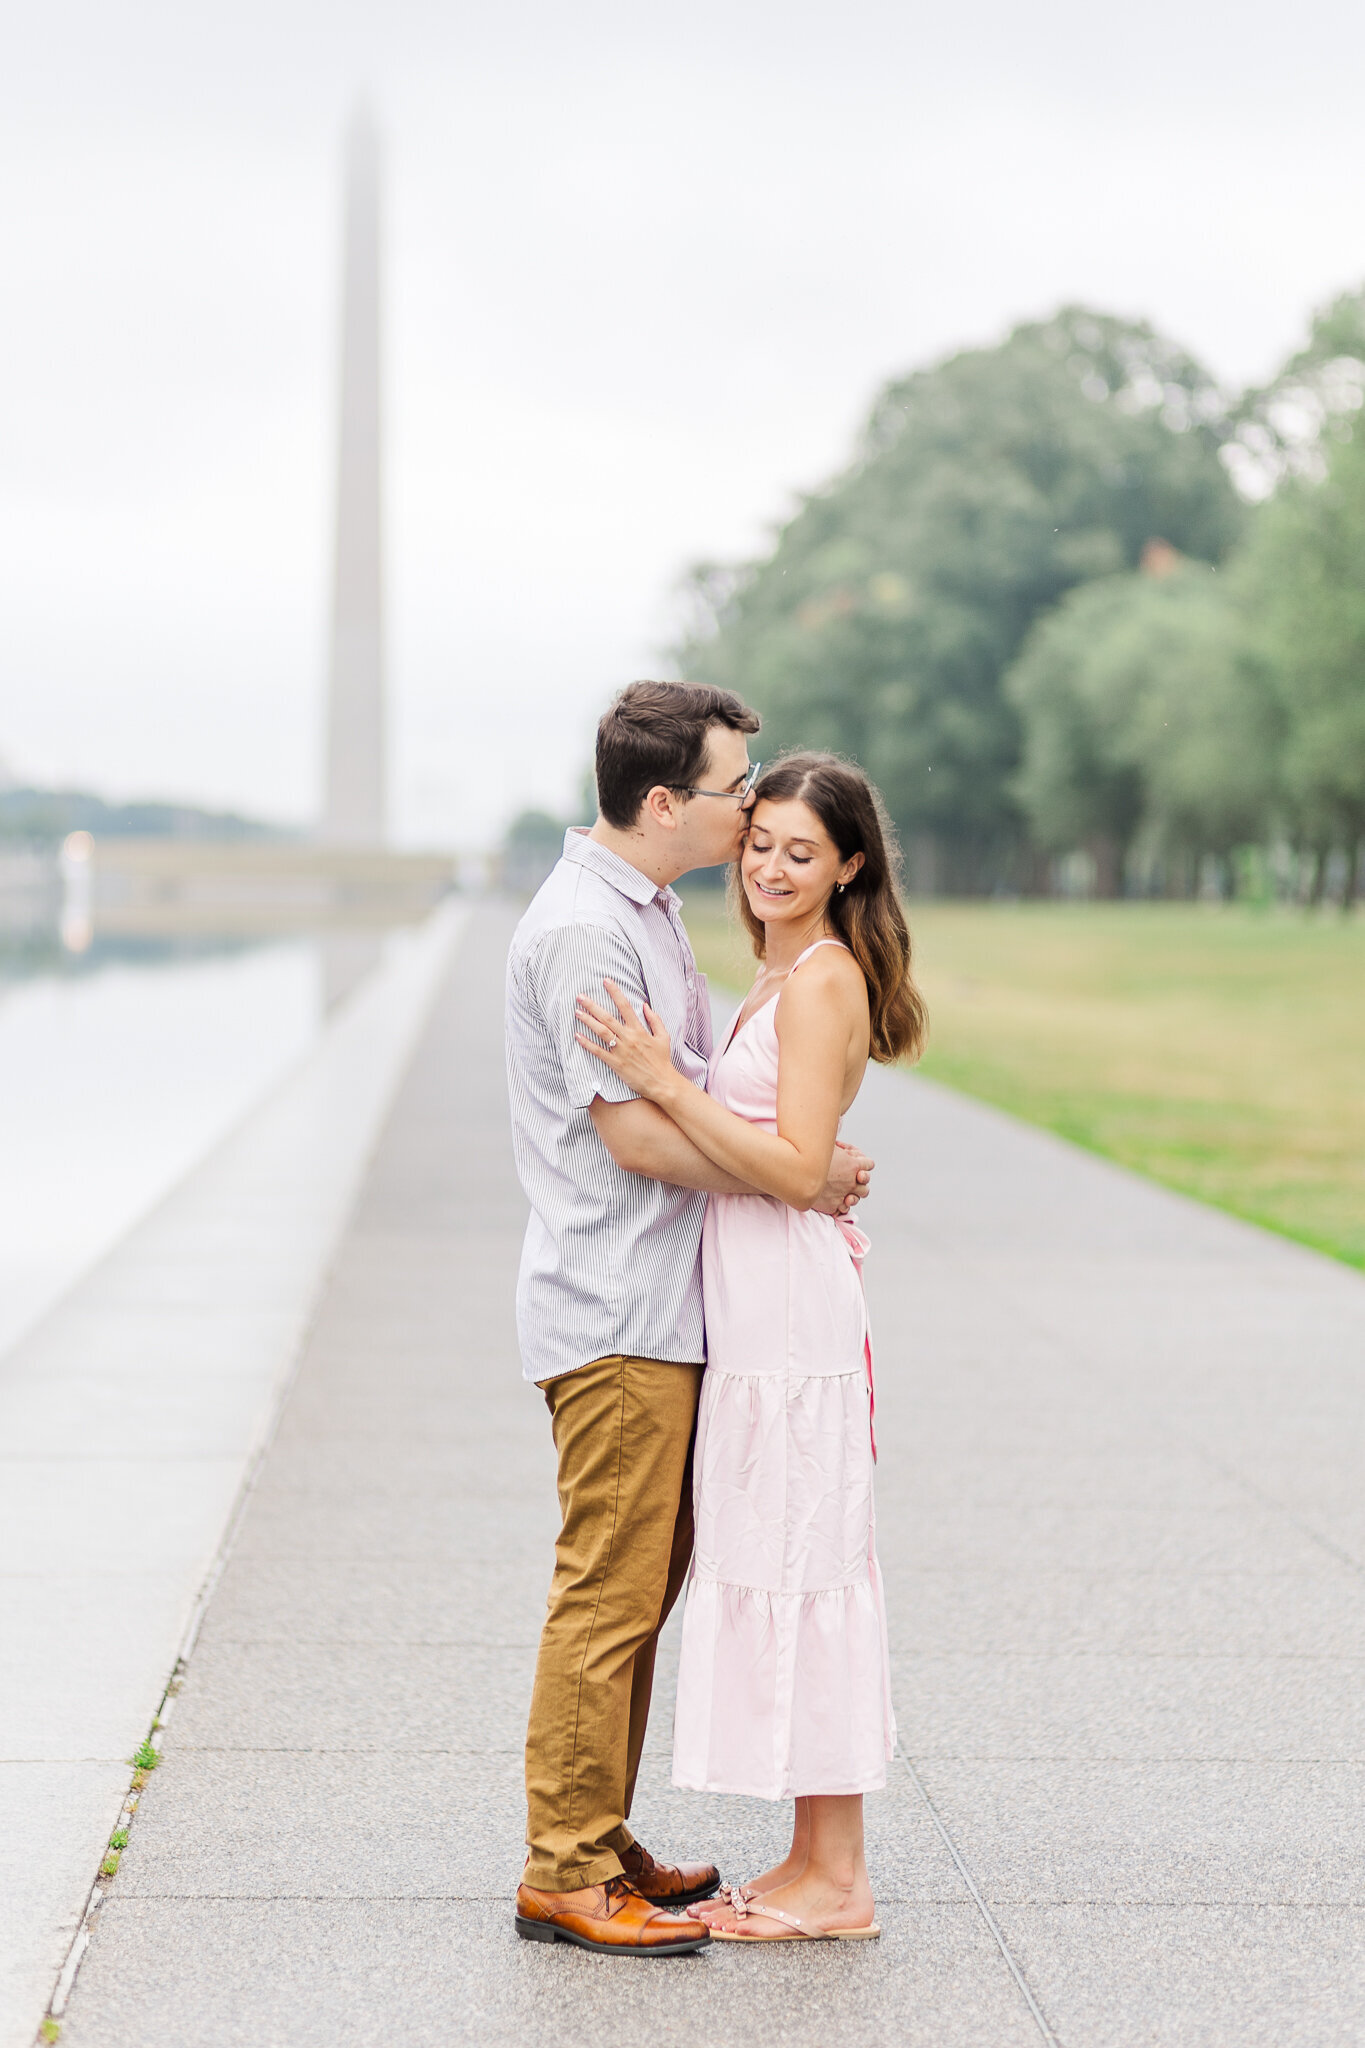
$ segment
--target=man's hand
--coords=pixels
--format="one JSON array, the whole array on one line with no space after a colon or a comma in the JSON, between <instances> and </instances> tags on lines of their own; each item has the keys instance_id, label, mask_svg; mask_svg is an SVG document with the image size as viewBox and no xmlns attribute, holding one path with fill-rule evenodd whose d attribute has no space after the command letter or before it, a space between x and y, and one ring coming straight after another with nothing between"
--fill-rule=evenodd
<instances>
[{"instance_id":1,"label":"man's hand","mask_svg":"<svg viewBox=\"0 0 1365 2048\"><path fill-rule=\"evenodd\" d=\"M824 1190L812 1206L820 1212L835 1216L846 1214L868 1193L875 1162L856 1148L837 1141L833 1152L829 1174Z\"/></svg>"}]
</instances>

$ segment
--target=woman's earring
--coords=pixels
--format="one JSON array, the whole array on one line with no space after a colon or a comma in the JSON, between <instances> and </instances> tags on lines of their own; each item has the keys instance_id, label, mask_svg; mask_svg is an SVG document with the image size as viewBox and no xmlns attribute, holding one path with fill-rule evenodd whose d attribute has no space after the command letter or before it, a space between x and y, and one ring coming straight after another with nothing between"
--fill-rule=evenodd
<instances>
[{"instance_id":1,"label":"woman's earring","mask_svg":"<svg viewBox=\"0 0 1365 2048\"><path fill-rule=\"evenodd\" d=\"M843 894L847 885L842 881L837 884L838 893Z\"/></svg>"}]
</instances>

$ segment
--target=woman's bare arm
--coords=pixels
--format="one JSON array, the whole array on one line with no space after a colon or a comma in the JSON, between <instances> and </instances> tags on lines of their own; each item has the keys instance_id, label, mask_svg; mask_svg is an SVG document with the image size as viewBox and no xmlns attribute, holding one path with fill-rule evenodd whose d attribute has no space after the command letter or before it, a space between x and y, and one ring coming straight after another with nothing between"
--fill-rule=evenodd
<instances>
[{"instance_id":1,"label":"woman's bare arm","mask_svg":"<svg viewBox=\"0 0 1365 2048\"><path fill-rule=\"evenodd\" d=\"M646 1007L644 1028L615 984L605 983L617 1014L581 999L579 1042L614 1069L639 1094L656 1103L709 1159L729 1175L800 1210L813 1207L827 1182L841 1112L850 1053L867 1035L867 997L861 974L846 955L822 961L817 954L782 991L775 1020L781 1051L776 1135L739 1118L681 1076L671 1062L669 1036L655 1013Z\"/></svg>"},{"instance_id":2,"label":"woman's bare arm","mask_svg":"<svg viewBox=\"0 0 1365 2048\"><path fill-rule=\"evenodd\" d=\"M753 1187L714 1164L657 1104L640 1098L612 1104L597 1096L589 1109L592 1122L615 1163L625 1170L683 1187L714 1193L754 1193Z\"/></svg>"}]
</instances>

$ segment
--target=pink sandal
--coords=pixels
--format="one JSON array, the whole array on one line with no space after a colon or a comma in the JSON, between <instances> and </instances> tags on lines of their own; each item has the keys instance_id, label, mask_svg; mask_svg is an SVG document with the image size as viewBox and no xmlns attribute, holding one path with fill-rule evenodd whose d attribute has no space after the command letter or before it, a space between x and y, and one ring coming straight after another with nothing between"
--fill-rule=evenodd
<instances>
[{"instance_id":1,"label":"pink sandal","mask_svg":"<svg viewBox=\"0 0 1365 2048\"><path fill-rule=\"evenodd\" d=\"M880 1925L874 1921L864 1928L815 1930L807 1929L800 1919L780 1909L754 1904L753 1917L777 1920L794 1931L790 1933L760 1934L743 1932L743 1925L750 1912L750 1900L742 1887L723 1887L736 1914L738 1923L734 1929L711 1928L711 1939L718 1941L786 1941L801 1940L818 1941L867 1940L880 1938Z\"/></svg>"}]
</instances>

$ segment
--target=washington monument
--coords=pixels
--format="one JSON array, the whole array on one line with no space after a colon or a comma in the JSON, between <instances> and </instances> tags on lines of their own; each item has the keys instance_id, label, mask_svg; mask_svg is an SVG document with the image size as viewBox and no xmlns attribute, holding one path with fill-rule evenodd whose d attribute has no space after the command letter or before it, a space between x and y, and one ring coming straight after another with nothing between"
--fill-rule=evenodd
<instances>
[{"instance_id":1,"label":"washington monument","mask_svg":"<svg viewBox=\"0 0 1365 2048\"><path fill-rule=\"evenodd\" d=\"M386 762L383 663L380 384L379 145L374 125L364 112L355 113L346 140L339 436L323 836L330 843L377 847L384 843Z\"/></svg>"}]
</instances>

